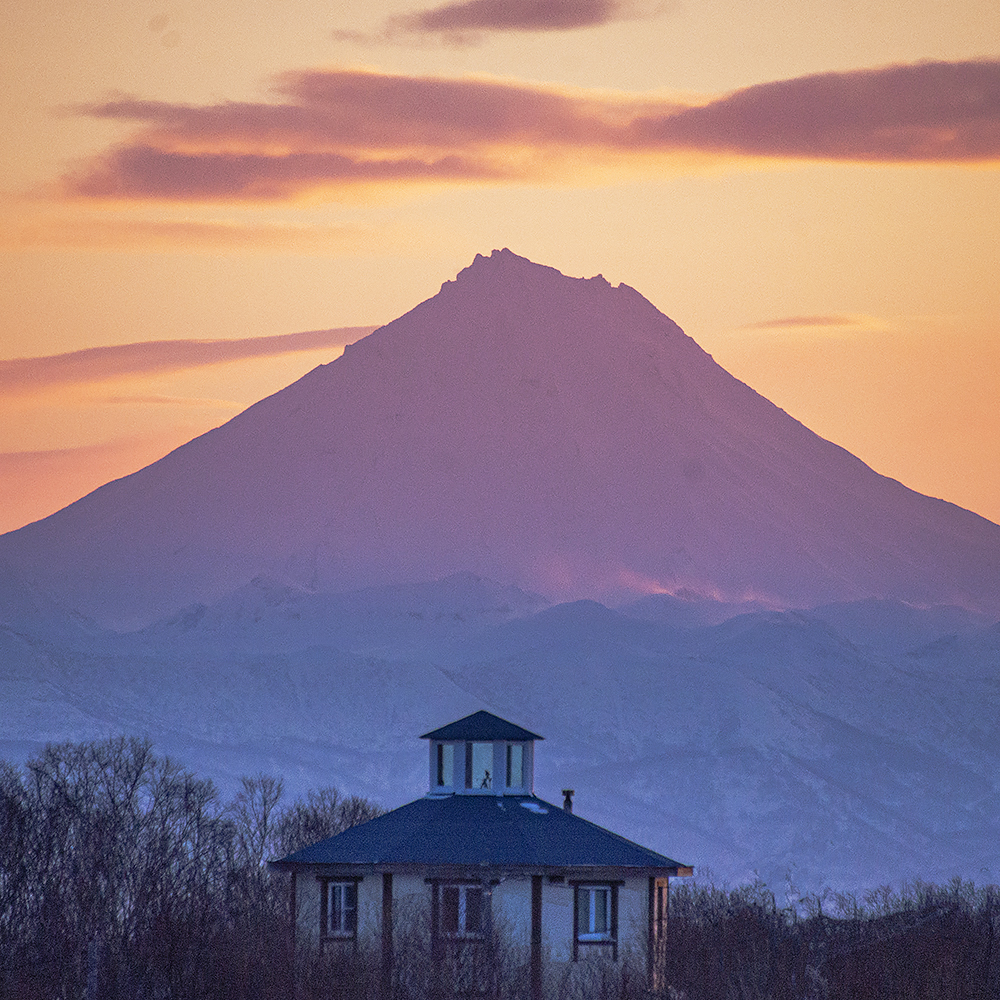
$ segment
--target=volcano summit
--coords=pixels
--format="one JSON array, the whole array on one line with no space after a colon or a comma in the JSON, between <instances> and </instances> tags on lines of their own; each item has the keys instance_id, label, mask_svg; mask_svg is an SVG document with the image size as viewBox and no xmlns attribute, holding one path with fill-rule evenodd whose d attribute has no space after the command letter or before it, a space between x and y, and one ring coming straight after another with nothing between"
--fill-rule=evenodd
<instances>
[{"instance_id":1,"label":"volcano summit","mask_svg":"<svg viewBox=\"0 0 1000 1000\"><path fill-rule=\"evenodd\" d=\"M105 625L122 628L142 625L193 602L210 602L262 575L314 590L341 591L372 585L430 580L466 571L556 599L684 589L727 600L755 600L777 607L800 607L872 597L1000 612L1000 527L954 505L915 493L814 433L733 377L634 289L597 278L573 279L504 250L479 257L436 295L348 348L345 354L135 474L108 484L61 511L0 538L0 562L36 591Z\"/></svg>"}]
</instances>

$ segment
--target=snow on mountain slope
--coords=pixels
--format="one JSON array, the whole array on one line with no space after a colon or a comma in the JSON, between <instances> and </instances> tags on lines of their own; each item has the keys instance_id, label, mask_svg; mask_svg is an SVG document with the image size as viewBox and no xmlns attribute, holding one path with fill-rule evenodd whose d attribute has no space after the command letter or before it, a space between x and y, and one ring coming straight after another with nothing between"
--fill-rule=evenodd
<instances>
[{"instance_id":1,"label":"snow on mountain slope","mask_svg":"<svg viewBox=\"0 0 1000 1000\"><path fill-rule=\"evenodd\" d=\"M451 649L440 659L454 682L496 709L539 721L548 739L539 778L554 788L576 783L578 805L592 819L620 829L624 822L632 837L710 867L719 878L740 879L758 873L777 889L790 871L801 889L863 887L915 878L1000 877L1000 791L996 777L1000 760L999 698L994 668L958 684L917 671L918 655L901 664L868 656L811 615L750 614L714 627L677 634L627 620L585 603L542 613ZM544 677L532 668L544 662Z\"/></svg>"},{"instance_id":2,"label":"snow on mountain slope","mask_svg":"<svg viewBox=\"0 0 1000 1000\"><path fill-rule=\"evenodd\" d=\"M364 654L400 654L481 630L487 626L534 613L548 603L539 597L468 574L457 574L439 581L369 588L341 594L319 593L259 577L209 606L198 604L132 635L138 648L168 645L175 648L277 652L312 644L325 645Z\"/></svg>"},{"instance_id":3,"label":"snow on mountain slope","mask_svg":"<svg viewBox=\"0 0 1000 1000\"><path fill-rule=\"evenodd\" d=\"M427 757L417 734L483 707L527 725L546 736L537 757L537 791L555 802L562 787L574 787L580 814L731 881L759 874L782 893L788 871L800 890L865 888L906 878L1000 877L1000 687L1000 642L995 626L955 636L952 611L904 609L910 629L935 640L904 655L874 654L879 620L848 606L801 612L759 612L733 617L718 625L683 629L629 617L589 600L545 608L515 591L468 575L416 586L377 588L341 595L303 594L260 581L209 607L132 635L90 635L83 647L0 629L0 754L20 761L48 739L89 739L121 732L149 736L158 747L232 791L239 775L265 771L283 776L292 794L331 783L395 806L424 793ZM828 622L839 614L853 624L851 639Z\"/></svg>"},{"instance_id":4,"label":"snow on mountain slope","mask_svg":"<svg viewBox=\"0 0 1000 1000\"><path fill-rule=\"evenodd\" d=\"M477 259L429 300L350 347L343 356L130 477L113 482L47 519L0 537L0 557L36 587L105 624L134 628L196 602L210 603L259 576L325 592L418 581L466 571L554 599L685 589L730 600L760 599L771 606L799 606L872 597L1000 610L1000 527L952 505L916 494L819 437L725 372L669 319L628 286L568 277L503 250Z\"/></svg>"},{"instance_id":5,"label":"snow on mountain slope","mask_svg":"<svg viewBox=\"0 0 1000 1000\"><path fill-rule=\"evenodd\" d=\"M83 741L121 734L149 737L160 753L168 753L231 793L240 775L268 772L282 776L294 793L335 783L347 790L387 801L401 794L400 789L426 783L426 762L412 738L442 718L458 718L479 707L475 699L455 686L434 665L416 662L391 662L320 646L301 648L292 653L244 654L201 653L164 648L139 654L110 635L104 650L79 651L14 640L0 631L0 702L5 706L0 726L0 755L19 761L48 742Z\"/></svg>"}]
</instances>

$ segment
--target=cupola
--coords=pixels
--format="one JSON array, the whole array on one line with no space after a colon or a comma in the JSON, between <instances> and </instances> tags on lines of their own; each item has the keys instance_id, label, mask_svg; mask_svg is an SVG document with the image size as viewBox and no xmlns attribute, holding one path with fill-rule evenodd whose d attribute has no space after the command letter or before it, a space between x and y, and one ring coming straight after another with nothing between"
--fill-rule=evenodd
<instances>
[{"instance_id":1,"label":"cupola","mask_svg":"<svg viewBox=\"0 0 1000 1000\"><path fill-rule=\"evenodd\" d=\"M455 794L474 795L533 795L533 743L544 738L485 711L478 712L425 734L420 738L429 740L429 795L438 796Z\"/></svg>"}]
</instances>

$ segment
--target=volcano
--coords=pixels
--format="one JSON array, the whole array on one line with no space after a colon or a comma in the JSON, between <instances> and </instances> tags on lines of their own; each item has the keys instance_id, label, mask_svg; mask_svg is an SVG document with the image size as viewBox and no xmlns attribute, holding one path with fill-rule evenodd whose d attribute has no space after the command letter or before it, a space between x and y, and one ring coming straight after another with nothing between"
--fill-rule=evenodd
<instances>
[{"instance_id":1,"label":"volcano","mask_svg":"<svg viewBox=\"0 0 1000 1000\"><path fill-rule=\"evenodd\" d=\"M918 494L817 435L732 376L637 291L598 277L577 280L503 250L479 257L432 297L286 388L133 475L114 481L51 516L0 537L0 565L34 591L109 628L136 628L194 602L211 602L261 576L311 590L336 591L430 580L465 571L556 600L684 592L784 609L866 598L888 598L919 605L953 604L992 614L1000 612L1000 527L954 505Z\"/></svg>"}]
</instances>

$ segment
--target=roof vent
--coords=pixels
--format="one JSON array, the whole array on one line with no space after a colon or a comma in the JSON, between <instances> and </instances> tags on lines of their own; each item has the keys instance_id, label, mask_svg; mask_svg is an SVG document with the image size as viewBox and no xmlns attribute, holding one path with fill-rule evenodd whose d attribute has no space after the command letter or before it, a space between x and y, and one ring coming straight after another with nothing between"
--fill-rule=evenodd
<instances>
[{"instance_id":1,"label":"roof vent","mask_svg":"<svg viewBox=\"0 0 1000 1000\"><path fill-rule=\"evenodd\" d=\"M572 814L573 810L573 801L574 789L563 789L562 793L564 797L563 807L564 811Z\"/></svg>"}]
</instances>

